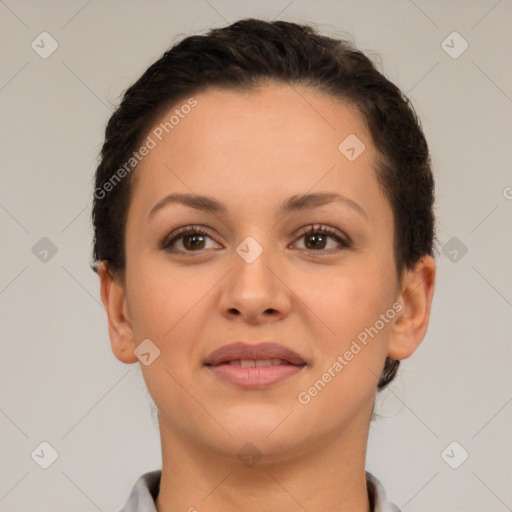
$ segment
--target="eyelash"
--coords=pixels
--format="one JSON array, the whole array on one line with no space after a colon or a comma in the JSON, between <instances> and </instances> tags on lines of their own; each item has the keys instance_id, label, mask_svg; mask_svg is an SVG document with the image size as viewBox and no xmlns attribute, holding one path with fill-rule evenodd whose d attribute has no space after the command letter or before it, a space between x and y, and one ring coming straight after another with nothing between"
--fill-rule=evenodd
<instances>
[{"instance_id":1,"label":"eyelash","mask_svg":"<svg viewBox=\"0 0 512 512\"><path fill-rule=\"evenodd\" d=\"M173 249L172 246L179 240L188 235L198 234L212 238L208 232L203 227L196 225L181 228L174 232L171 238L167 238L162 245L162 249L173 254L185 254L187 253L191 255L195 253L201 254L206 249L201 249L197 251L190 251ZM337 235L337 231L327 226L319 225L312 225L306 231L301 233L298 239L300 239L308 235L319 234L327 235L338 242L341 250L352 248L352 242L348 239L346 240ZM318 255L329 254L332 249L325 250L303 249Z\"/></svg>"}]
</instances>

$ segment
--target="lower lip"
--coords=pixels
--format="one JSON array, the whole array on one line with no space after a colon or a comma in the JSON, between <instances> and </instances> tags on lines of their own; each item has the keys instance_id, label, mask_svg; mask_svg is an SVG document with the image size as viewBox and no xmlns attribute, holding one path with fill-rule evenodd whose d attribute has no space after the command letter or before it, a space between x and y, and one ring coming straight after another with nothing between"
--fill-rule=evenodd
<instances>
[{"instance_id":1,"label":"lower lip","mask_svg":"<svg viewBox=\"0 0 512 512\"><path fill-rule=\"evenodd\" d=\"M207 366L213 373L222 380L229 382L239 387L249 389L260 389L268 387L278 383L299 373L305 366L299 366L288 364L263 367L244 367L228 364L222 364L215 366Z\"/></svg>"}]
</instances>

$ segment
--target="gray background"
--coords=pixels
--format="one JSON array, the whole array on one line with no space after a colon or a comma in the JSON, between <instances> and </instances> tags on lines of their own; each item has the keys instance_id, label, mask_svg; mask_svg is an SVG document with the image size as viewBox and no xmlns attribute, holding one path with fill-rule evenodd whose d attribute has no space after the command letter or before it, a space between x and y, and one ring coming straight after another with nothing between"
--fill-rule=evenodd
<instances>
[{"instance_id":1,"label":"gray background","mask_svg":"<svg viewBox=\"0 0 512 512\"><path fill-rule=\"evenodd\" d=\"M159 437L139 367L120 363L111 353L105 314L100 302L98 277L90 270L92 179L106 121L121 92L178 38L250 16L314 22L327 35L348 35L362 50L375 50L382 58L384 72L410 96L422 120L434 158L441 248L432 316L427 336L417 352L402 365L398 378L378 399L377 411L382 418L372 423L366 467L382 481L390 498L405 511L512 511L512 407L510 323L512 306L511 179L511 34L512 4L511 0L451 1L340 1L266 0L259 3L223 0L164 1L0 1L2 61L0 83L2 150L0 206L2 260L0 286L2 360L1 365L0 427L1 437L0 509L4 511L110 511L121 507L138 475L161 466ZM47 469L42 469L30 456L43 440L53 445L60 457ZM30 45L45 30L58 42L58 49L44 60ZM457 59L447 54L462 50L462 39L445 38L456 30L470 46ZM447 465L460 463L463 448L470 456L457 470ZM48 244L49 238L58 251L43 253Z\"/></svg>"}]
</instances>

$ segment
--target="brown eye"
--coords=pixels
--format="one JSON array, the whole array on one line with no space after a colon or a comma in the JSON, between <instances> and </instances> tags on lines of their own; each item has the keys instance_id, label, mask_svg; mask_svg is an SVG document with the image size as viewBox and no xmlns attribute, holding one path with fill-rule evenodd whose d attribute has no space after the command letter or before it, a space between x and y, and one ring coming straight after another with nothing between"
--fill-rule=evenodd
<instances>
[{"instance_id":1,"label":"brown eye","mask_svg":"<svg viewBox=\"0 0 512 512\"><path fill-rule=\"evenodd\" d=\"M301 235L300 238L304 238L305 242L305 249L311 251L321 253L326 250L340 248L345 249L350 247L350 243L339 236L335 230L326 226L311 226L308 230ZM326 248L330 239L334 240L337 244L337 247L330 248Z\"/></svg>"},{"instance_id":2,"label":"brown eye","mask_svg":"<svg viewBox=\"0 0 512 512\"><path fill-rule=\"evenodd\" d=\"M199 226L188 226L179 229L168 237L162 244L162 249L168 252L176 254L181 254L200 253L208 249L214 249L222 247L215 242L205 229ZM321 254L341 249L346 249L351 247L351 243L338 235L335 229L325 226L310 226L307 231L302 234L299 239L304 239L304 250L314 253ZM330 239L335 242L335 247L328 247ZM213 241L213 246L207 248L208 240Z\"/></svg>"},{"instance_id":3,"label":"brown eye","mask_svg":"<svg viewBox=\"0 0 512 512\"><path fill-rule=\"evenodd\" d=\"M194 234L190 235L186 235L182 237L183 242L182 242L184 247L191 250L204 248L205 240L204 242L205 236L201 234Z\"/></svg>"},{"instance_id":4,"label":"brown eye","mask_svg":"<svg viewBox=\"0 0 512 512\"><path fill-rule=\"evenodd\" d=\"M306 244L305 244L308 249L324 249L326 244L329 237L322 233L316 233L312 234L305 235Z\"/></svg>"},{"instance_id":5,"label":"brown eye","mask_svg":"<svg viewBox=\"0 0 512 512\"><path fill-rule=\"evenodd\" d=\"M162 245L162 249L172 253L201 252L209 247L206 247L207 239L214 241L208 234L208 232L199 226L189 226L180 229L167 238ZM216 247L220 245L215 243Z\"/></svg>"}]
</instances>

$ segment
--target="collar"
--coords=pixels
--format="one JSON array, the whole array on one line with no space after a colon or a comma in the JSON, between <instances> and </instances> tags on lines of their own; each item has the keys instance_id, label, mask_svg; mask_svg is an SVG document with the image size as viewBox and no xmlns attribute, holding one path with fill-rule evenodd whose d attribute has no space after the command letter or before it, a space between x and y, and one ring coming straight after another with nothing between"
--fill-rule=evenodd
<instances>
[{"instance_id":1,"label":"collar","mask_svg":"<svg viewBox=\"0 0 512 512\"><path fill-rule=\"evenodd\" d=\"M155 501L159 491L161 475L161 470L155 470L144 474L140 476L134 485L128 498L123 508L118 512L157 512ZM385 489L379 480L366 470L366 478L368 491L372 512L401 512L399 508L394 504L388 501Z\"/></svg>"}]
</instances>

